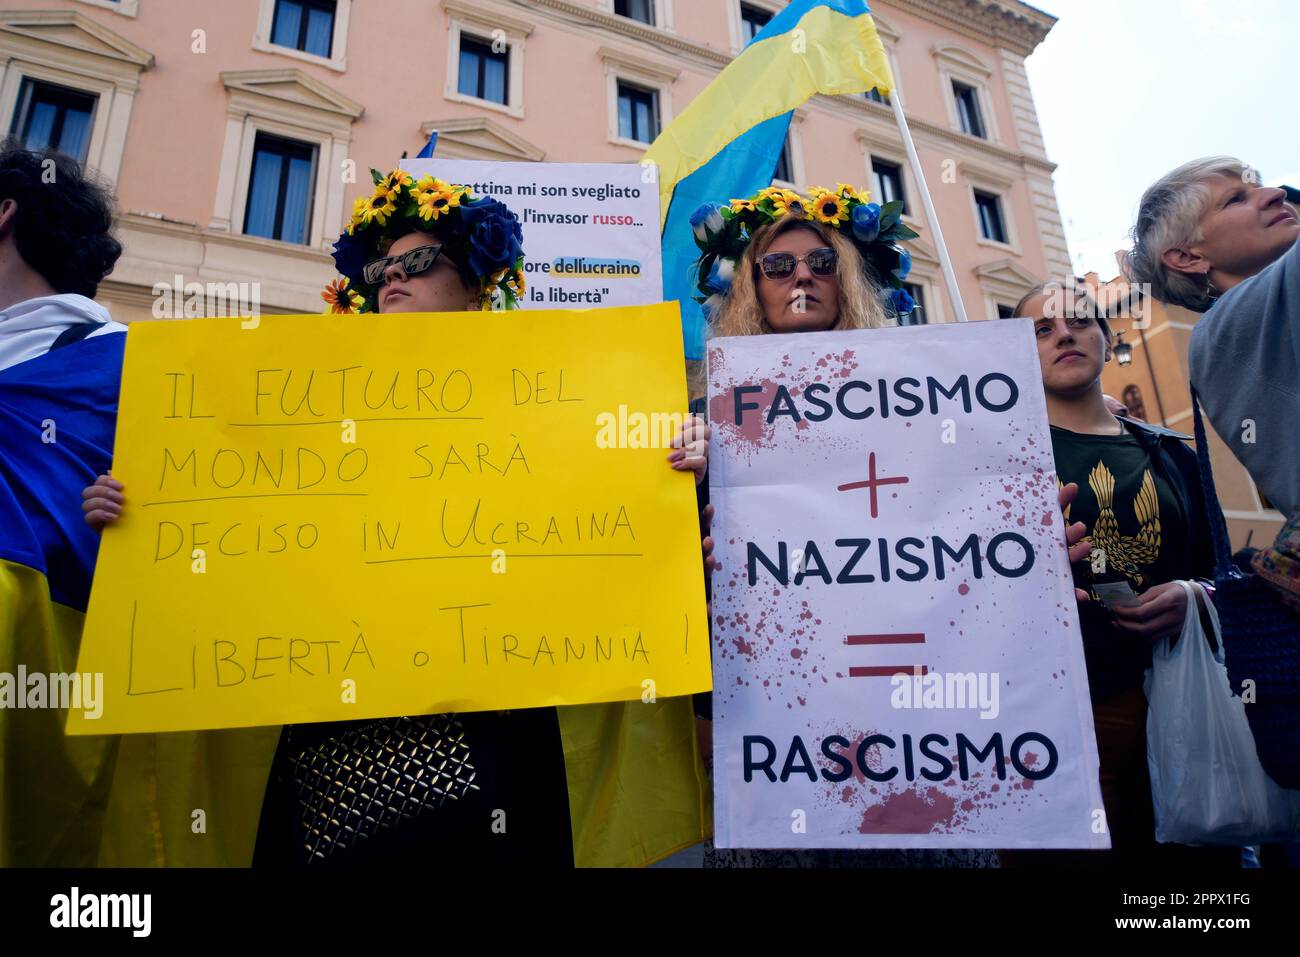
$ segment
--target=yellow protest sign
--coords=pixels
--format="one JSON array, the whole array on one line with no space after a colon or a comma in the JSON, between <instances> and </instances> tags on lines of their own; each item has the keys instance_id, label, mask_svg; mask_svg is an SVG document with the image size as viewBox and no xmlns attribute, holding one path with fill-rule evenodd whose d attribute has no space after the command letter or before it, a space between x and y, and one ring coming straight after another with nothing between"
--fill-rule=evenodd
<instances>
[{"instance_id":1,"label":"yellow protest sign","mask_svg":"<svg viewBox=\"0 0 1300 957\"><path fill-rule=\"evenodd\" d=\"M114 463L127 499L122 519L103 536L78 669L105 676L101 718L70 713L69 733L158 732L679 696L709 688L709 657L694 480L668 467L666 447L686 406L678 307L669 305L601 310L264 318L252 329L236 318L134 324L128 334Z\"/></svg>"}]
</instances>

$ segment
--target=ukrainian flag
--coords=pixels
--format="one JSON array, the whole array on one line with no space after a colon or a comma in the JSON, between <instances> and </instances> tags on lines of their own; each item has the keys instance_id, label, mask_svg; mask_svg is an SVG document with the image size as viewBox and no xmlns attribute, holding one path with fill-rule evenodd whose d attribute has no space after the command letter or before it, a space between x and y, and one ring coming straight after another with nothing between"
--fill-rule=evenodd
<instances>
[{"instance_id":1,"label":"ukrainian flag","mask_svg":"<svg viewBox=\"0 0 1300 957\"><path fill-rule=\"evenodd\" d=\"M0 671L9 685L0 714L0 866L87 866L95 864L118 740L114 737L68 737L64 735L65 709L19 707L27 688L16 686L20 667L28 674L74 673L98 541L80 513L81 491L110 466L124 335L104 335L84 340L0 371Z\"/></svg>"},{"instance_id":2,"label":"ukrainian flag","mask_svg":"<svg viewBox=\"0 0 1300 957\"><path fill-rule=\"evenodd\" d=\"M643 157L659 166L663 237L664 300L681 302L687 358L702 359L706 322L691 297L695 287L690 271L698 257L689 218L703 204L748 196L770 184L785 143L792 111L816 94L855 94L877 89L883 96L892 92L894 84L888 60L865 0L795 0L777 14L730 65L673 120Z\"/></svg>"}]
</instances>

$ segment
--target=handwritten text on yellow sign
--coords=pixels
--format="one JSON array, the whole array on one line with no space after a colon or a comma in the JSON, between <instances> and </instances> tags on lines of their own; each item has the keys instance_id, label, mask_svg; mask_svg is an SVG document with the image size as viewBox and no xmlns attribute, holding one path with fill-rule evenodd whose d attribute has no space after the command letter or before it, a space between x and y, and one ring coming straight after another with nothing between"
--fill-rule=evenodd
<instances>
[{"instance_id":1,"label":"handwritten text on yellow sign","mask_svg":"<svg viewBox=\"0 0 1300 957\"><path fill-rule=\"evenodd\" d=\"M106 675L103 718L70 717L71 733L165 731L563 704L688 694L709 687L709 652L702 594L699 534L692 480L668 467L660 436L647 436L644 422L682 411L685 400L677 308L662 306L584 311L341 317L266 317L252 330L231 319L135 324L129 333L113 470L128 497L122 520L104 536L78 668ZM619 442L619 424L639 422L640 436Z\"/></svg>"}]
</instances>

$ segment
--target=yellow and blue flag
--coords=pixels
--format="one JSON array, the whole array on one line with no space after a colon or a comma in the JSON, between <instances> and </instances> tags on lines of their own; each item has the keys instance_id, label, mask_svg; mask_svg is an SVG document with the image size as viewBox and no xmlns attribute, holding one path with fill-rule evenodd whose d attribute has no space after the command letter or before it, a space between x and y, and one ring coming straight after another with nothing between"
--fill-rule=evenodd
<instances>
[{"instance_id":1,"label":"yellow and blue flag","mask_svg":"<svg viewBox=\"0 0 1300 957\"><path fill-rule=\"evenodd\" d=\"M692 214L707 202L724 203L731 198L748 196L770 184L782 152L793 110L816 94L855 94L877 89L883 96L892 92L894 83L886 54L865 0L794 0L756 35L746 48L665 129L643 157L659 166L663 237L664 300L681 302L687 358L702 359L706 324L699 306L691 298L696 284L690 272L699 255L690 222Z\"/></svg>"},{"instance_id":2,"label":"yellow and blue flag","mask_svg":"<svg viewBox=\"0 0 1300 957\"><path fill-rule=\"evenodd\" d=\"M110 466L125 335L106 335L90 338L0 370L0 679L6 686L0 693L0 866L90 866L96 862L118 739L114 737L66 737L63 732L67 710L57 706L49 676L74 674L98 540L81 514L81 490Z\"/></svg>"}]
</instances>

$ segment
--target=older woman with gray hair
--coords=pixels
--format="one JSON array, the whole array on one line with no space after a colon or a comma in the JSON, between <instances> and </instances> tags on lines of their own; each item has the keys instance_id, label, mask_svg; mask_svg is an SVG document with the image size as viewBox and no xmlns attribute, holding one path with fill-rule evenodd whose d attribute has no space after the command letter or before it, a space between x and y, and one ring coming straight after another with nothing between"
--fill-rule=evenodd
<instances>
[{"instance_id":1,"label":"older woman with gray hair","mask_svg":"<svg viewBox=\"0 0 1300 957\"><path fill-rule=\"evenodd\" d=\"M1157 181L1143 196L1134 233L1135 245L1127 260L1132 281L1149 284L1155 299L1204 313L1192 334L1189 352L1190 379L1214 428L1245 465L1264 494L1288 516L1300 509L1300 314L1300 221L1281 189L1261 186L1256 171L1229 157L1213 157L1186 164Z\"/></svg>"}]
</instances>

